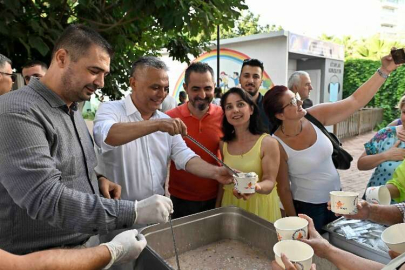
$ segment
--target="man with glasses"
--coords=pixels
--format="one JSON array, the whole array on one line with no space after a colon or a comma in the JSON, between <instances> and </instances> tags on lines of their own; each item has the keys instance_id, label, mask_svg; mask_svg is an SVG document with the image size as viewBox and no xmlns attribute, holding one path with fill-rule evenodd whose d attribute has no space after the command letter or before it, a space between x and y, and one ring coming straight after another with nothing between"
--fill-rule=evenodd
<instances>
[{"instance_id":1,"label":"man with glasses","mask_svg":"<svg viewBox=\"0 0 405 270\"><path fill-rule=\"evenodd\" d=\"M12 88L12 86L15 80L15 74L13 74L12 67L12 61L4 55L0 54L0 96L9 92Z\"/></svg>"},{"instance_id":2,"label":"man with glasses","mask_svg":"<svg viewBox=\"0 0 405 270\"><path fill-rule=\"evenodd\" d=\"M22 73L26 86L29 82L31 77L42 78L45 74L47 71L48 67L44 62L36 60L33 60L28 62L23 66L22 67Z\"/></svg>"},{"instance_id":3,"label":"man with glasses","mask_svg":"<svg viewBox=\"0 0 405 270\"><path fill-rule=\"evenodd\" d=\"M295 93L298 93L303 101L303 103L302 107L305 109L313 106L313 102L309 98L311 89L312 90L313 90L311 82L311 80L308 73L304 71L295 71L290 77L288 81L288 88Z\"/></svg>"},{"instance_id":4,"label":"man with glasses","mask_svg":"<svg viewBox=\"0 0 405 270\"><path fill-rule=\"evenodd\" d=\"M253 100L259 107L260 117L262 121L263 126L270 131L272 130L272 127L263 108L263 95L259 91L261 85L263 80L263 75L264 69L263 62L257 59L244 59L241 70L240 79L239 79L242 89L249 93Z\"/></svg>"}]
</instances>

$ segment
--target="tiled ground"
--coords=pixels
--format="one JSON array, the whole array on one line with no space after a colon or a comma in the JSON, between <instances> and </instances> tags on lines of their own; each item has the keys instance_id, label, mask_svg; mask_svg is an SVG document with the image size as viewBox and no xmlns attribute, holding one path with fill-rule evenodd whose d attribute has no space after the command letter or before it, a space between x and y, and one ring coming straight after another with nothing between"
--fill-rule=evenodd
<instances>
[{"instance_id":1,"label":"tiled ground","mask_svg":"<svg viewBox=\"0 0 405 270\"><path fill-rule=\"evenodd\" d=\"M342 188L345 191L351 191L358 192L362 196L364 192L367 183L373 171L374 170L366 171L359 171L357 168L357 161L360 156L364 150L363 144L372 138L371 137L376 133L375 132L373 131L354 137L343 140L343 148L353 156L353 160L351 164L351 168L348 170L338 170L341 178Z\"/></svg>"}]
</instances>

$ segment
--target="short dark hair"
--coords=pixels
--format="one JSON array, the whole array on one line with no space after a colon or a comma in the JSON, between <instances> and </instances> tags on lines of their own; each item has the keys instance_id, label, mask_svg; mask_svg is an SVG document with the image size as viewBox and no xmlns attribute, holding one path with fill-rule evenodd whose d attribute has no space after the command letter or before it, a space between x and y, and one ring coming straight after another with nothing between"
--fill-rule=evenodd
<instances>
[{"instance_id":1,"label":"short dark hair","mask_svg":"<svg viewBox=\"0 0 405 270\"><path fill-rule=\"evenodd\" d=\"M0 54L0 68L3 68L5 66L6 62L10 64L11 65L12 65L12 61L9 58L2 54Z\"/></svg>"},{"instance_id":2,"label":"short dark hair","mask_svg":"<svg viewBox=\"0 0 405 270\"><path fill-rule=\"evenodd\" d=\"M272 134L275 132L282 123L282 121L276 117L276 114L281 113L283 110L283 104L281 101L281 99L288 90L289 89L285 86L281 85L276 85L266 92L263 99L263 107L267 116L268 116L269 122L272 124L273 128L270 132Z\"/></svg>"},{"instance_id":3,"label":"short dark hair","mask_svg":"<svg viewBox=\"0 0 405 270\"><path fill-rule=\"evenodd\" d=\"M135 72L139 70L138 69L146 67L149 67L157 69L162 69L166 71L168 71L168 68L164 62L158 58L153 56L145 56L140 58L133 63L130 71L130 75L131 77L135 77Z\"/></svg>"},{"instance_id":4,"label":"short dark hair","mask_svg":"<svg viewBox=\"0 0 405 270\"><path fill-rule=\"evenodd\" d=\"M113 48L98 32L91 28L84 25L78 24L72 24L67 27L62 34L55 43L52 53L52 58L59 49L65 49L70 55L71 59L75 62L79 60L82 56L86 54L88 50L92 45L96 45L102 48L109 54L110 58L112 58L114 54Z\"/></svg>"},{"instance_id":5,"label":"short dark hair","mask_svg":"<svg viewBox=\"0 0 405 270\"><path fill-rule=\"evenodd\" d=\"M222 88L220 87L215 87L214 92L216 98L221 98L222 96Z\"/></svg>"},{"instance_id":6,"label":"short dark hair","mask_svg":"<svg viewBox=\"0 0 405 270\"><path fill-rule=\"evenodd\" d=\"M179 93L179 97L184 98L188 97L187 96L186 92L184 91L180 91Z\"/></svg>"},{"instance_id":7,"label":"short dark hair","mask_svg":"<svg viewBox=\"0 0 405 270\"><path fill-rule=\"evenodd\" d=\"M194 62L186 69L185 74L185 84L188 85L190 78L190 74L193 72L199 73L203 73L210 72L211 75L213 80L214 80L214 72L212 68L206 63L200 62Z\"/></svg>"},{"instance_id":8,"label":"short dark hair","mask_svg":"<svg viewBox=\"0 0 405 270\"><path fill-rule=\"evenodd\" d=\"M247 92L240 88L236 87L232 87L222 96L221 101L221 106L225 114L225 108L227 97L231 94L236 94L240 96L249 106L253 107L253 113L250 117L249 128L249 132L255 135L259 135L264 134L266 130L263 125L260 117L259 108L251 98L251 97ZM230 124L224 115L222 123L222 130L224 135L221 139L225 142L232 141L235 137L235 131L234 127Z\"/></svg>"},{"instance_id":9,"label":"short dark hair","mask_svg":"<svg viewBox=\"0 0 405 270\"><path fill-rule=\"evenodd\" d=\"M31 60L27 62L22 66L22 69L27 68L28 68L39 65L43 70L47 70L48 68L47 64L44 63L44 62L37 60Z\"/></svg>"},{"instance_id":10,"label":"short dark hair","mask_svg":"<svg viewBox=\"0 0 405 270\"><path fill-rule=\"evenodd\" d=\"M262 72L262 75L264 71L264 67L263 62L257 59L251 58L247 58L249 59L245 59L242 64L241 73L242 75L242 71L244 67L244 66L248 65L246 66L260 67L260 68Z\"/></svg>"}]
</instances>

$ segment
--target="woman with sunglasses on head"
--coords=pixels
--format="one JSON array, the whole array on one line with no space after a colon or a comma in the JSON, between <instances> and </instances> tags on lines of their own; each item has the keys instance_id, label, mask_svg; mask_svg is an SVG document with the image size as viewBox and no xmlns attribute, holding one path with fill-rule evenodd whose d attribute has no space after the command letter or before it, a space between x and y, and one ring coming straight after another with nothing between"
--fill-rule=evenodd
<instances>
[{"instance_id":1,"label":"woman with sunglasses on head","mask_svg":"<svg viewBox=\"0 0 405 270\"><path fill-rule=\"evenodd\" d=\"M264 128L261 123L259 110L256 104L254 103L249 94L240 88L233 87L223 95L221 102L221 106L224 112L223 123L222 127L224 135L220 144L221 154L225 163L236 170L246 173L251 172L255 172L258 176L258 182L255 187L255 194L238 194L233 185L229 185L219 188L219 192L217 200L217 207L222 203L222 206L234 205L259 216L271 222L275 221L281 217L279 205L279 200L276 189L276 180L279 164L279 153L278 144L276 140L266 133Z\"/></svg>"},{"instance_id":2,"label":"woman with sunglasses on head","mask_svg":"<svg viewBox=\"0 0 405 270\"><path fill-rule=\"evenodd\" d=\"M393 62L392 57L389 55L382 58L381 63L382 65L372 77L355 91L352 95L345 99L334 103L325 103L303 110L300 97L284 86L275 86L264 95L264 108L273 126L272 134L278 141L280 145L280 165L277 180L279 196L287 216L295 216L299 213L306 214L314 220L315 227L319 232L324 225L336 219L335 215L326 208L329 200L329 192L341 189L339 175L332 161L333 146L328 137L317 127L305 118L307 112L325 126L334 125L344 120L364 106L370 101L392 71L398 66Z\"/></svg>"}]
</instances>

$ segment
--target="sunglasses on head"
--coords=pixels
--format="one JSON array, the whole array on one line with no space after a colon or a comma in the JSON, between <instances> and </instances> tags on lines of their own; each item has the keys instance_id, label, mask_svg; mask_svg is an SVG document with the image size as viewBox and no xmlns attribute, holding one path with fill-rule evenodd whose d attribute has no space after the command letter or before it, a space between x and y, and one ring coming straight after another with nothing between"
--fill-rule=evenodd
<instances>
[{"instance_id":1,"label":"sunglasses on head","mask_svg":"<svg viewBox=\"0 0 405 270\"><path fill-rule=\"evenodd\" d=\"M13 83L14 82L16 81L16 74L8 73L4 72L0 72L0 74L6 75L11 77Z\"/></svg>"}]
</instances>

